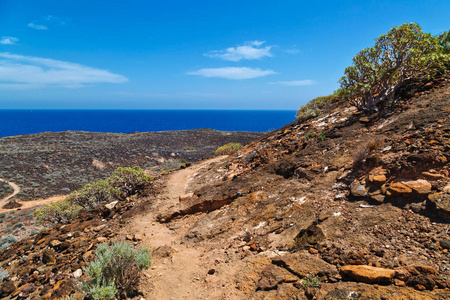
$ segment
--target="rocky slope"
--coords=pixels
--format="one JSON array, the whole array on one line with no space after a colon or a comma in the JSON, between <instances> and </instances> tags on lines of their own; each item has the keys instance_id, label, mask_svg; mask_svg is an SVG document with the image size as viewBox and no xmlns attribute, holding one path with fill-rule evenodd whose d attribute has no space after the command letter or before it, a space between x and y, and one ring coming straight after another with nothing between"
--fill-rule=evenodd
<instances>
[{"instance_id":1,"label":"rocky slope","mask_svg":"<svg viewBox=\"0 0 450 300\"><path fill-rule=\"evenodd\" d=\"M364 115L340 103L319 117L303 122L294 122L249 144L238 156L222 160L206 161L192 167L192 171L183 170L156 180L153 195L117 203L113 208L103 207L96 211L78 217L67 224L44 231L31 239L18 242L0 254L0 266L10 272L9 279L3 282L0 295L6 299L56 299L71 294L77 299L83 298L76 290L76 281L84 276L81 267L90 261L97 244L101 242L128 239L136 244L150 246L153 252L153 267L142 277L140 289L146 299L450 299L450 239L449 232L450 210L450 81L444 78L426 86L413 97L402 101L387 114Z\"/></svg>"}]
</instances>

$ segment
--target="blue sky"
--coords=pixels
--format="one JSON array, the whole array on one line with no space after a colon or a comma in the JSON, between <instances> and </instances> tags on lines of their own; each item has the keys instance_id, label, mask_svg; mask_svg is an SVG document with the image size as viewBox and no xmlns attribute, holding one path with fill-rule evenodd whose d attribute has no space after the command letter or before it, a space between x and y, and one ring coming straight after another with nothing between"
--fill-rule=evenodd
<instances>
[{"instance_id":1,"label":"blue sky","mask_svg":"<svg viewBox=\"0 0 450 300\"><path fill-rule=\"evenodd\" d=\"M450 1L298 1L282 0L175 1L171 0L157 1L80 0L74 1L50 0L0 0L0 109L74 108L81 109L253 109L294 110L316 96L329 94L338 88L337 82L355 54L363 48L373 45L374 39L394 26L407 22L418 22L426 33L438 34L450 28Z\"/></svg>"}]
</instances>

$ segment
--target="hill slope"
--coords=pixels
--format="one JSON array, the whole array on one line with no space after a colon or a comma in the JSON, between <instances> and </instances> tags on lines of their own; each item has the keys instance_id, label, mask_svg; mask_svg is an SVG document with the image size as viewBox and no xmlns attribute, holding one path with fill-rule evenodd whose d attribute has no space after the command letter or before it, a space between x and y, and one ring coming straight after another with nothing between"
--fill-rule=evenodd
<instances>
[{"instance_id":1,"label":"hill slope","mask_svg":"<svg viewBox=\"0 0 450 300\"><path fill-rule=\"evenodd\" d=\"M366 116L340 104L315 119L290 124L251 143L236 157L207 160L157 180L153 196L120 202L112 209L103 208L78 217L67 224L42 232L30 240L24 240L10 247L0 255L1 265L11 272L11 281L0 292L0 297L18 298L21 292L25 296L56 298L70 294L75 283L74 272L92 259L94 249L99 242L126 239L152 248L153 264L141 281L141 289L146 299L443 299L450 299L450 239L448 229L450 217L450 119L450 86L448 79L441 79L408 100L403 101L388 114Z\"/></svg>"}]
</instances>

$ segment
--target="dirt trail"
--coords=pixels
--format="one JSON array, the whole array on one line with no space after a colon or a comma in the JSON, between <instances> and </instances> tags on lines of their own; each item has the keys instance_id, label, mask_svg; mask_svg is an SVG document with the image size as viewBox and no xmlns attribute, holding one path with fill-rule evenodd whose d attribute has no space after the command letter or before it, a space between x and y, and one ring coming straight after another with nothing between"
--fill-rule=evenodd
<instances>
[{"instance_id":1,"label":"dirt trail","mask_svg":"<svg viewBox=\"0 0 450 300\"><path fill-rule=\"evenodd\" d=\"M19 208L23 210L46 204L50 204L55 202L64 200L66 197L66 195L57 195L48 198L25 201L17 200L18 204L19 203L23 205ZM0 213L12 211L10 210L17 210L17 208L11 209L4 209L0 207ZM6 202L1 204L3 205L7 203Z\"/></svg>"},{"instance_id":2,"label":"dirt trail","mask_svg":"<svg viewBox=\"0 0 450 300\"><path fill-rule=\"evenodd\" d=\"M5 205L7 201L16 195L21 191L20 187L16 184L0 178L0 181L3 182L7 183L9 185L13 188L13 193L8 196L3 198L4 199L0 199L0 208L4 205Z\"/></svg>"},{"instance_id":3,"label":"dirt trail","mask_svg":"<svg viewBox=\"0 0 450 300\"><path fill-rule=\"evenodd\" d=\"M141 289L144 293L145 299L232 299L241 298L232 295L230 289L224 288L228 274L222 274L225 278L209 276L208 272L216 259L223 255L223 250L217 250L212 247L198 243L193 246L189 246L183 243L183 238L189 225L196 221L196 217L192 216L172 222L168 225L159 223L154 220L158 214L179 204L179 196L186 194L189 188L189 181L199 170L224 159L226 157L217 157L212 159L206 160L185 169L175 172L168 178L166 187L160 197L145 214L136 217L125 229L124 234L141 234L143 239L141 244L151 249L153 253L151 269L144 272Z\"/></svg>"}]
</instances>

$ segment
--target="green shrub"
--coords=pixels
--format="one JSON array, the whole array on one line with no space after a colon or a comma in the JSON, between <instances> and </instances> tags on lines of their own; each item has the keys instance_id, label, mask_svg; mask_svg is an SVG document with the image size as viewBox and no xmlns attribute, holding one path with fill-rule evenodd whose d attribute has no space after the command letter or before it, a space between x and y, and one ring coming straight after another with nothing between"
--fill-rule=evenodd
<instances>
[{"instance_id":1,"label":"green shrub","mask_svg":"<svg viewBox=\"0 0 450 300\"><path fill-rule=\"evenodd\" d=\"M304 121L309 119L315 117L319 116L326 107L339 100L339 91L330 95L317 97L311 100L306 104L299 108L295 117Z\"/></svg>"},{"instance_id":2,"label":"green shrub","mask_svg":"<svg viewBox=\"0 0 450 300\"><path fill-rule=\"evenodd\" d=\"M16 236L10 235L4 238L0 238L0 250L4 250L11 245L17 242Z\"/></svg>"},{"instance_id":3,"label":"green shrub","mask_svg":"<svg viewBox=\"0 0 450 300\"><path fill-rule=\"evenodd\" d=\"M239 143L229 143L220 147L216 150L214 155L216 156L225 155L233 155L237 153L242 147L243 146Z\"/></svg>"},{"instance_id":4,"label":"green shrub","mask_svg":"<svg viewBox=\"0 0 450 300\"><path fill-rule=\"evenodd\" d=\"M81 206L68 200L64 200L45 206L40 209L36 209L33 213L36 218L40 221L55 223L62 223L66 222L70 219L75 217L81 212L82 208Z\"/></svg>"},{"instance_id":5,"label":"green shrub","mask_svg":"<svg viewBox=\"0 0 450 300\"><path fill-rule=\"evenodd\" d=\"M105 201L107 202L111 202L117 199L119 194L119 190L113 187L108 181L103 180L99 180L93 183L86 184L80 189L72 193L67 197L67 201L69 201L85 208L92 208Z\"/></svg>"},{"instance_id":6,"label":"green shrub","mask_svg":"<svg viewBox=\"0 0 450 300\"><path fill-rule=\"evenodd\" d=\"M117 293L121 296L132 295L136 288L138 283L141 271L150 267L151 262L150 259L149 250L145 248L141 249L136 249L126 242L114 243L109 247L105 242L98 247L95 254L96 256L93 262L88 267L84 269L88 276L89 280L83 284L84 292L96 299L112 299Z\"/></svg>"},{"instance_id":7,"label":"green shrub","mask_svg":"<svg viewBox=\"0 0 450 300\"><path fill-rule=\"evenodd\" d=\"M326 138L327 137L323 134L322 134L318 136L318 138L320 141L324 141Z\"/></svg>"},{"instance_id":8,"label":"green shrub","mask_svg":"<svg viewBox=\"0 0 450 300\"><path fill-rule=\"evenodd\" d=\"M8 271L7 273L3 268L0 268L0 283L4 281L9 275Z\"/></svg>"},{"instance_id":9,"label":"green shrub","mask_svg":"<svg viewBox=\"0 0 450 300\"><path fill-rule=\"evenodd\" d=\"M148 189L153 178L152 176L145 174L144 170L137 166L132 167L120 167L116 169L113 173L107 180L111 185L125 193L126 196L130 196L138 193L142 193Z\"/></svg>"},{"instance_id":10,"label":"green shrub","mask_svg":"<svg viewBox=\"0 0 450 300\"><path fill-rule=\"evenodd\" d=\"M6 217L6 213L0 213L0 219L2 219Z\"/></svg>"},{"instance_id":11,"label":"green shrub","mask_svg":"<svg viewBox=\"0 0 450 300\"><path fill-rule=\"evenodd\" d=\"M85 286L85 293L89 295L94 299L96 300L111 299L115 299L115 297L118 292L113 282L112 282L105 285L100 285L100 284Z\"/></svg>"}]
</instances>

